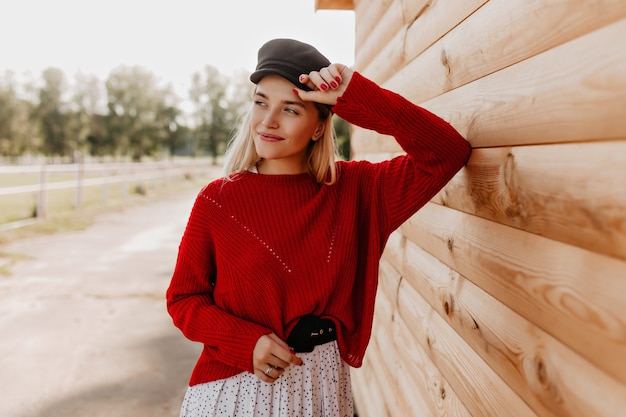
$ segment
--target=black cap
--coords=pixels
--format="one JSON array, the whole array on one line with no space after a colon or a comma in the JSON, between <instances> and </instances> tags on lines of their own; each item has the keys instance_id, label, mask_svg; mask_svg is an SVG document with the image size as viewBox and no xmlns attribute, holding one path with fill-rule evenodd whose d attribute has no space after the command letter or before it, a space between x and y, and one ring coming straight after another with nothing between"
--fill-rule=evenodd
<instances>
[{"instance_id":1,"label":"black cap","mask_svg":"<svg viewBox=\"0 0 626 417\"><path fill-rule=\"evenodd\" d=\"M330 65L330 61L315 48L308 44L292 39L273 39L264 44L258 51L258 61L256 69L250 76L251 81L256 84L265 76L271 74L277 74L287 79L301 89L311 91L309 87L299 82L299 76L302 74L307 74L312 71L317 71Z\"/></svg>"}]
</instances>

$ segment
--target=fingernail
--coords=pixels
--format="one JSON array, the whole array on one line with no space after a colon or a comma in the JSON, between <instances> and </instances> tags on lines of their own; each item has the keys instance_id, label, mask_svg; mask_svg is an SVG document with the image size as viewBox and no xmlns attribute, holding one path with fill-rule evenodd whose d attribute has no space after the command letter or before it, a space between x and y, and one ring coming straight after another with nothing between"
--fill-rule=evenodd
<instances>
[{"instance_id":1,"label":"fingernail","mask_svg":"<svg viewBox=\"0 0 626 417\"><path fill-rule=\"evenodd\" d=\"M298 89L294 88L292 91L295 93L293 94L299 95L299 93Z\"/></svg>"},{"instance_id":2,"label":"fingernail","mask_svg":"<svg viewBox=\"0 0 626 417\"><path fill-rule=\"evenodd\" d=\"M340 76L336 76L335 79L338 83L341 83L341 78Z\"/></svg>"},{"instance_id":3,"label":"fingernail","mask_svg":"<svg viewBox=\"0 0 626 417\"><path fill-rule=\"evenodd\" d=\"M323 91L326 91L328 88L329 87L325 84L321 84L320 87Z\"/></svg>"},{"instance_id":4,"label":"fingernail","mask_svg":"<svg viewBox=\"0 0 626 417\"><path fill-rule=\"evenodd\" d=\"M334 81L330 82L331 89L332 88L334 89L337 88L338 84Z\"/></svg>"},{"instance_id":5,"label":"fingernail","mask_svg":"<svg viewBox=\"0 0 626 417\"><path fill-rule=\"evenodd\" d=\"M299 81L302 82L305 80L305 75L303 74L299 76Z\"/></svg>"}]
</instances>

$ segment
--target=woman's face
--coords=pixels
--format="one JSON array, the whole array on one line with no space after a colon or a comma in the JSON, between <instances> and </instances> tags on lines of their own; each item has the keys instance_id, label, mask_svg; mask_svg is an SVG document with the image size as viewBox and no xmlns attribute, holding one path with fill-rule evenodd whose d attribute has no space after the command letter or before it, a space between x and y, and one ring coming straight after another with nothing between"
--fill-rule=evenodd
<instances>
[{"instance_id":1,"label":"woman's face","mask_svg":"<svg viewBox=\"0 0 626 417\"><path fill-rule=\"evenodd\" d=\"M259 172L271 174L294 174L306 172L306 152L311 140L316 140L324 131L324 122L320 120L318 111L312 102L302 101L293 91L294 85L282 77L275 75L267 75L258 84L255 91L251 116L251 127L254 134L254 142L257 153L263 160L259 167Z\"/></svg>"}]
</instances>

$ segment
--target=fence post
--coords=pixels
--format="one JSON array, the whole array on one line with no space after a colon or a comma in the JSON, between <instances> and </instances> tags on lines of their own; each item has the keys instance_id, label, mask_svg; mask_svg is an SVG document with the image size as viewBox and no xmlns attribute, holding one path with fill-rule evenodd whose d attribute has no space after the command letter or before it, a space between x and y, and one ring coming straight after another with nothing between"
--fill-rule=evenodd
<instances>
[{"instance_id":1,"label":"fence post","mask_svg":"<svg viewBox=\"0 0 626 417\"><path fill-rule=\"evenodd\" d=\"M80 209L82 205L83 195L83 187L84 169L84 165L82 157L77 165L76 180L77 183L76 188L75 208L76 210Z\"/></svg>"},{"instance_id":2,"label":"fence post","mask_svg":"<svg viewBox=\"0 0 626 417\"><path fill-rule=\"evenodd\" d=\"M101 172L103 173L104 177L103 183L102 185L101 204L105 207L108 203L109 189L109 181L111 169L110 170L110 166L107 162L107 164L103 166L103 170Z\"/></svg>"},{"instance_id":3,"label":"fence post","mask_svg":"<svg viewBox=\"0 0 626 417\"><path fill-rule=\"evenodd\" d=\"M41 167L39 178L39 182L40 188L37 195L36 210L36 218L40 220L47 218L47 189L46 191L47 183L47 174L46 163L44 162Z\"/></svg>"}]
</instances>

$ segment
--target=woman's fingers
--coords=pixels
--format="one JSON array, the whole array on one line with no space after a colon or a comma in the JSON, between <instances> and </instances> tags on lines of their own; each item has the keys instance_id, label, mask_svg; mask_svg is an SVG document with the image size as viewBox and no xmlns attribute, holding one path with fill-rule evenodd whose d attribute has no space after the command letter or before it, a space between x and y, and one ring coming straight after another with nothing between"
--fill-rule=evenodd
<instances>
[{"instance_id":1,"label":"woman's fingers","mask_svg":"<svg viewBox=\"0 0 626 417\"><path fill-rule=\"evenodd\" d=\"M330 66L323 68L318 71L313 71L308 74L301 74L299 81L307 86L313 91L305 91L297 88L295 91L301 99L311 101L332 105L336 104L337 100L344 92L352 76L352 70L342 64L331 64Z\"/></svg>"},{"instance_id":2,"label":"woman's fingers","mask_svg":"<svg viewBox=\"0 0 626 417\"><path fill-rule=\"evenodd\" d=\"M271 333L260 337L255 346L253 353L253 366L255 375L260 379L267 382L273 382L283 373L285 368L292 364L298 365L302 365L302 360L292 353L286 343L275 334Z\"/></svg>"}]
</instances>

